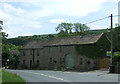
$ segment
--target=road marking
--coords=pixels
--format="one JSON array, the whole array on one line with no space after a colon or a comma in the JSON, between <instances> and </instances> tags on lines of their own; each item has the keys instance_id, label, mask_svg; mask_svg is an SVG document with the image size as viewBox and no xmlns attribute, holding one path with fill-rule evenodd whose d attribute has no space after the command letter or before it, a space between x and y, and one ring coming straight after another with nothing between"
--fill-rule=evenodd
<instances>
[{"instance_id":1,"label":"road marking","mask_svg":"<svg viewBox=\"0 0 120 84\"><path fill-rule=\"evenodd\" d=\"M47 75L42 73L38 73L34 72L35 73L27 71L22 71L20 72L25 72L35 74L47 77L59 80L66 82L70 82L72 81L65 80L62 78L57 77L49 75Z\"/></svg>"},{"instance_id":2,"label":"road marking","mask_svg":"<svg viewBox=\"0 0 120 84\"><path fill-rule=\"evenodd\" d=\"M62 72L65 73L72 73L70 72Z\"/></svg>"}]
</instances>

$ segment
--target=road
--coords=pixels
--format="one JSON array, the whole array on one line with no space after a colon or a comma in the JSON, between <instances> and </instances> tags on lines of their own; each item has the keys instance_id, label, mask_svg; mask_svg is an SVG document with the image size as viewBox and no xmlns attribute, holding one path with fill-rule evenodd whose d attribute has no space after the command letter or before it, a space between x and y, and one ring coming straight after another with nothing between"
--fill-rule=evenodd
<instances>
[{"instance_id":1,"label":"road","mask_svg":"<svg viewBox=\"0 0 120 84\"><path fill-rule=\"evenodd\" d=\"M58 82L56 83L63 82L69 83L74 82L106 82L105 84L108 82L114 82L118 82L118 74L111 74L106 71L102 71L96 70L98 71L83 72L74 72L66 71L64 72L60 71L56 71L40 70L7 70L7 71L19 74L20 76L28 82ZM109 84L111 84L109 83L107 83ZM112 84L114 83L111 83Z\"/></svg>"}]
</instances>

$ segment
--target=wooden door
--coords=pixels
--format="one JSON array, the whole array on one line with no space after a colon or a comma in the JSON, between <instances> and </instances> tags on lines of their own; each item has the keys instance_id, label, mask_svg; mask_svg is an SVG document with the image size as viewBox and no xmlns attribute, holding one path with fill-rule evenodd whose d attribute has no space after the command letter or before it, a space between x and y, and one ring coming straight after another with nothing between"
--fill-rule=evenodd
<instances>
[{"instance_id":1,"label":"wooden door","mask_svg":"<svg viewBox=\"0 0 120 84\"><path fill-rule=\"evenodd\" d=\"M74 65L74 56L70 54L68 54L67 56L66 54L65 63L65 67L68 69L73 69Z\"/></svg>"}]
</instances>

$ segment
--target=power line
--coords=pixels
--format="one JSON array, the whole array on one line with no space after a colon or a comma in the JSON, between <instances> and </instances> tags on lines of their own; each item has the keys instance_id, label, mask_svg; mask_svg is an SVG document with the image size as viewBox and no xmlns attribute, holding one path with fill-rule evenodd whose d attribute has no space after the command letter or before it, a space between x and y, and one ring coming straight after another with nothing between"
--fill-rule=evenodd
<instances>
[{"instance_id":1,"label":"power line","mask_svg":"<svg viewBox=\"0 0 120 84\"><path fill-rule=\"evenodd\" d=\"M107 18L110 18L110 16L105 17L97 20L95 20L84 24L88 24L95 23L95 22L103 20ZM120 16L120 15L115 15L112 17Z\"/></svg>"},{"instance_id":2,"label":"power line","mask_svg":"<svg viewBox=\"0 0 120 84\"><path fill-rule=\"evenodd\" d=\"M96 20L86 23L84 24L89 24L94 23L98 21L100 21L110 17L111 16L109 16Z\"/></svg>"},{"instance_id":3,"label":"power line","mask_svg":"<svg viewBox=\"0 0 120 84\"><path fill-rule=\"evenodd\" d=\"M84 24L91 24L105 19L110 18L110 16L109 16L99 19L86 23ZM60 23L55 23L44 21L39 24L42 24L42 23L45 24L58 24ZM120 15L116 15L112 16L115 17L120 16ZM38 24L40 23L38 23L36 23ZM18 24L17 23L17 25L18 25Z\"/></svg>"},{"instance_id":4,"label":"power line","mask_svg":"<svg viewBox=\"0 0 120 84\"><path fill-rule=\"evenodd\" d=\"M115 15L112 17L120 16L120 15Z\"/></svg>"}]
</instances>

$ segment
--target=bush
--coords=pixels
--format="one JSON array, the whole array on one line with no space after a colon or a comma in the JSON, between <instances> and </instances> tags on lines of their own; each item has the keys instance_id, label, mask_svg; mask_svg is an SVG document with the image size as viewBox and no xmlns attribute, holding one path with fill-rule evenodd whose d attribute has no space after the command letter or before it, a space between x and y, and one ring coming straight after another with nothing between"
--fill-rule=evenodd
<instances>
[{"instance_id":1,"label":"bush","mask_svg":"<svg viewBox=\"0 0 120 84\"><path fill-rule=\"evenodd\" d=\"M39 69L39 65L37 64L33 64L32 67L32 69Z\"/></svg>"},{"instance_id":2,"label":"bush","mask_svg":"<svg viewBox=\"0 0 120 84\"><path fill-rule=\"evenodd\" d=\"M114 62L118 62L119 61L120 63L120 52L119 52L115 54L114 53L113 58Z\"/></svg>"},{"instance_id":3,"label":"bush","mask_svg":"<svg viewBox=\"0 0 120 84\"><path fill-rule=\"evenodd\" d=\"M54 70L57 71L58 69L58 67L54 67Z\"/></svg>"},{"instance_id":4,"label":"bush","mask_svg":"<svg viewBox=\"0 0 120 84\"><path fill-rule=\"evenodd\" d=\"M28 67L25 65L21 65L22 70L23 69L27 69Z\"/></svg>"},{"instance_id":5,"label":"bush","mask_svg":"<svg viewBox=\"0 0 120 84\"><path fill-rule=\"evenodd\" d=\"M10 68L8 69L17 69L17 67L12 65L8 67Z\"/></svg>"},{"instance_id":6,"label":"bush","mask_svg":"<svg viewBox=\"0 0 120 84\"><path fill-rule=\"evenodd\" d=\"M65 67L62 67L62 70L63 72L67 70L66 69Z\"/></svg>"}]
</instances>

